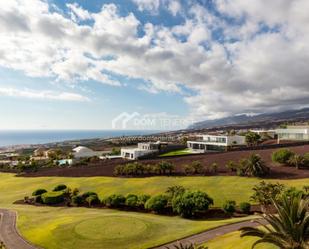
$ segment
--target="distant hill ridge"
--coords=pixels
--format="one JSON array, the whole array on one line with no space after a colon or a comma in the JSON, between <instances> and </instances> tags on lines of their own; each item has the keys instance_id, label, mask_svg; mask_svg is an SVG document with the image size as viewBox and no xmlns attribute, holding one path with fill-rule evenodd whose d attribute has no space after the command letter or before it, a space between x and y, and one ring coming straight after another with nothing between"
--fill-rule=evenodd
<instances>
[{"instance_id":1,"label":"distant hill ridge","mask_svg":"<svg viewBox=\"0 0 309 249\"><path fill-rule=\"evenodd\" d=\"M272 127L285 122L304 122L309 120L309 108L306 108L298 110L290 110L281 112L273 113L269 113L261 114L253 116L245 115L238 115L212 120L207 120L195 123L187 128L189 129L210 129L215 127L219 128L220 127L242 127L246 126L255 127Z\"/></svg>"}]
</instances>

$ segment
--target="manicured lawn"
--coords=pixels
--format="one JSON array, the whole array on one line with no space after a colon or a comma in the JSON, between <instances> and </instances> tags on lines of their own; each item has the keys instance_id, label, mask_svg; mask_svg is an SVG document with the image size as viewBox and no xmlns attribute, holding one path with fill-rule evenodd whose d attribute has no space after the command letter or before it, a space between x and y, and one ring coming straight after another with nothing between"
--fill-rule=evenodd
<instances>
[{"instance_id":1,"label":"manicured lawn","mask_svg":"<svg viewBox=\"0 0 309 249\"><path fill-rule=\"evenodd\" d=\"M223 202L228 199L236 200L238 203L249 199L252 186L261 180L254 178L230 177L167 177L133 178L93 177L70 178L52 177L26 178L16 177L12 174L0 173L0 207L14 209L19 212L18 227L23 235L31 241L45 248L59 249L106 248L147 248L205 230L212 227L235 221L237 219L196 221L188 220L177 217L170 217L148 214L101 209L54 207L37 207L11 204L16 200L21 199L26 195L31 195L32 191L38 188L45 188L49 191L58 184L64 183L73 188L80 188L82 192L87 191L96 191L101 198L114 193L126 194L131 193L142 194L140 193L155 194L163 192L168 186L181 185L191 189L199 189L207 192L215 201L215 206L221 206ZM309 183L308 179L299 180L279 181L292 186L301 187Z\"/></svg>"},{"instance_id":2,"label":"manicured lawn","mask_svg":"<svg viewBox=\"0 0 309 249\"><path fill-rule=\"evenodd\" d=\"M160 155L159 157L174 156L183 155L194 154L188 149L180 149L182 150L178 150L165 153Z\"/></svg>"},{"instance_id":3,"label":"manicured lawn","mask_svg":"<svg viewBox=\"0 0 309 249\"><path fill-rule=\"evenodd\" d=\"M238 232L234 232L219 237L214 240L207 242L209 243L204 244L210 248L208 249L236 249L234 248L241 249L248 249L252 247L252 245L256 240L256 238L252 237L240 238L240 233ZM255 247L255 249L278 249L278 247L274 246L271 244L260 244Z\"/></svg>"}]
</instances>

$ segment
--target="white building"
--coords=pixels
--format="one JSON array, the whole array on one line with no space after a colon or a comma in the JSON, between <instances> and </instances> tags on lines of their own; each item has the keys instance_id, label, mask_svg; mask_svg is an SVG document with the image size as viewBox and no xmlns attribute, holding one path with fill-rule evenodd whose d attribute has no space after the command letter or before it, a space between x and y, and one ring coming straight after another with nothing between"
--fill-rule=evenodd
<instances>
[{"instance_id":1,"label":"white building","mask_svg":"<svg viewBox=\"0 0 309 249\"><path fill-rule=\"evenodd\" d=\"M285 129L276 129L276 132L278 136L278 142L279 144L280 140L287 140L304 141L309 140L309 125L305 126L305 125L303 126L287 126L287 128Z\"/></svg>"},{"instance_id":2,"label":"white building","mask_svg":"<svg viewBox=\"0 0 309 249\"><path fill-rule=\"evenodd\" d=\"M78 159L79 158L87 158L95 156L101 157L100 156L105 152L101 151L95 151L87 147L83 146L79 146L75 148L74 147L73 152L74 158Z\"/></svg>"},{"instance_id":3,"label":"white building","mask_svg":"<svg viewBox=\"0 0 309 249\"><path fill-rule=\"evenodd\" d=\"M195 141L187 141L187 147L193 150L198 151L204 152L207 151L222 151L227 150L228 146L244 145L246 144L244 136L234 135L203 135L201 140Z\"/></svg>"},{"instance_id":4,"label":"white building","mask_svg":"<svg viewBox=\"0 0 309 249\"><path fill-rule=\"evenodd\" d=\"M150 142L146 143L138 143L138 147L136 148L122 148L121 151L121 157L126 159L135 160L142 156L143 156L157 152L160 148L162 144L159 141L155 143Z\"/></svg>"}]
</instances>

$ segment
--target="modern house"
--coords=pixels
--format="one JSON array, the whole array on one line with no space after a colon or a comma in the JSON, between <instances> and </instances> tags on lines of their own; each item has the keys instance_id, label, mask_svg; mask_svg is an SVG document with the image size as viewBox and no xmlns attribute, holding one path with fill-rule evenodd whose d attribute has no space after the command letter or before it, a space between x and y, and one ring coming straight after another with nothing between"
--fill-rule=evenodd
<instances>
[{"instance_id":1,"label":"modern house","mask_svg":"<svg viewBox=\"0 0 309 249\"><path fill-rule=\"evenodd\" d=\"M241 146L246 144L244 136L234 135L202 135L200 140L194 141L187 141L187 147L195 151L205 152L208 151L224 151L228 149L229 147L234 146Z\"/></svg>"},{"instance_id":2,"label":"modern house","mask_svg":"<svg viewBox=\"0 0 309 249\"><path fill-rule=\"evenodd\" d=\"M122 148L121 151L121 157L126 159L135 160L143 156L158 152L160 149L162 145L166 145L159 141L154 143L152 142L142 143L138 143L138 147L136 148Z\"/></svg>"},{"instance_id":3,"label":"modern house","mask_svg":"<svg viewBox=\"0 0 309 249\"><path fill-rule=\"evenodd\" d=\"M95 151L87 147L83 146L79 146L73 149L73 154L74 158L78 159L81 158L87 158L96 156L99 157L103 154L103 151Z\"/></svg>"},{"instance_id":4,"label":"modern house","mask_svg":"<svg viewBox=\"0 0 309 249\"><path fill-rule=\"evenodd\" d=\"M278 136L278 143L280 143L280 140L285 140L300 141L304 141L309 140L309 125L293 125L295 126L290 125L292 126L287 126L287 128L283 129L276 129L276 133Z\"/></svg>"}]
</instances>

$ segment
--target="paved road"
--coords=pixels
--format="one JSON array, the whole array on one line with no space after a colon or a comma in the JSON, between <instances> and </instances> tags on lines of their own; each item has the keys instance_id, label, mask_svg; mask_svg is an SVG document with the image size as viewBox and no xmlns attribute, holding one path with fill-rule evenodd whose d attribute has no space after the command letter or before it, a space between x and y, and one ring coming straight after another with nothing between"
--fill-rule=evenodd
<instances>
[{"instance_id":1,"label":"paved road","mask_svg":"<svg viewBox=\"0 0 309 249\"><path fill-rule=\"evenodd\" d=\"M212 229L211 229L207 231L184 238L177 241L172 242L153 248L156 249L165 249L167 248L174 249L173 245L177 245L180 241L183 245L188 245L192 243L198 245L206 242L218 236L222 236L222 235L236 231L243 227L248 227L246 226L253 227L260 226L260 224L256 222L250 221L246 221L242 222L231 224L226 225ZM265 220L260 220L260 222L262 221L263 224L265 224Z\"/></svg>"},{"instance_id":2,"label":"paved road","mask_svg":"<svg viewBox=\"0 0 309 249\"><path fill-rule=\"evenodd\" d=\"M4 209L0 209L0 240L3 241L7 249L38 249L38 248L32 245L22 238L18 232L16 228L16 212Z\"/></svg>"}]
</instances>

